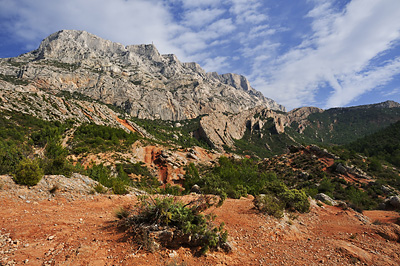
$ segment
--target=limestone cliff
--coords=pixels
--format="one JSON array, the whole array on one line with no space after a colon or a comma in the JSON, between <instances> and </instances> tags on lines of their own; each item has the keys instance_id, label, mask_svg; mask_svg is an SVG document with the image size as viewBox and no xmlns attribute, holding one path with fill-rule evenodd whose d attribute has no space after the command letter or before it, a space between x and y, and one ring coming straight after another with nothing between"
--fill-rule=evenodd
<instances>
[{"instance_id":1,"label":"limestone cliff","mask_svg":"<svg viewBox=\"0 0 400 266\"><path fill-rule=\"evenodd\" d=\"M219 75L215 73L206 73L197 63L181 63L175 55L161 55L154 45L133 45L127 46L100 38L85 31L65 30L54 33L43 40L38 49L15 58L0 59L0 74L26 81L32 88L56 94L63 90L72 93L76 92L102 102L120 107L131 115L139 118L173 120L180 120L194 118L200 115L216 112L224 112L237 113L259 106L276 110L285 111L284 107L267 98L252 88L245 77L234 74ZM13 86L3 83L0 89L11 88Z\"/></svg>"}]
</instances>

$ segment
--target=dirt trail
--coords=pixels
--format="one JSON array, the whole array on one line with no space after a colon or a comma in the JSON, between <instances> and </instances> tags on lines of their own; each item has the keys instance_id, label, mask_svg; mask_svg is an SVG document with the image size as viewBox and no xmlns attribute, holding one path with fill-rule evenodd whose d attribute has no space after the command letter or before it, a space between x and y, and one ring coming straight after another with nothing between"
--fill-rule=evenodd
<instances>
[{"instance_id":1,"label":"dirt trail","mask_svg":"<svg viewBox=\"0 0 400 266\"><path fill-rule=\"evenodd\" d=\"M260 214L254 210L251 197L237 200L227 199L222 207L214 210L217 217L216 222L225 222L225 227L229 232L229 240L235 250L229 254L221 252L211 252L201 257L195 257L189 248L180 248L176 250L162 249L154 253L147 252L131 242L130 236L117 229L114 211L120 206L133 204L136 199L130 195L123 196L91 195L75 200L67 199L57 194L49 200L30 201L0 190L0 265L65 265L167 265L171 263L190 265L347 265L358 261L365 265L400 265L399 251L400 243L385 239L376 233L378 226L365 221L366 218L355 212L329 206L319 207L313 204L310 213L294 215L280 220ZM393 212L380 212L370 211L366 214L371 217L385 217L385 221L395 221L400 214Z\"/></svg>"}]
</instances>

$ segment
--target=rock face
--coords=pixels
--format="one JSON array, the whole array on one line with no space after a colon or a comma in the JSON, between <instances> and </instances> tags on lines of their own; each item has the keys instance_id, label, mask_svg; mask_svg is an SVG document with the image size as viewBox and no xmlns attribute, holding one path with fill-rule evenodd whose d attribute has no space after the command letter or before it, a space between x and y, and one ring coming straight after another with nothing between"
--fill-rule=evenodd
<instances>
[{"instance_id":1,"label":"rock face","mask_svg":"<svg viewBox=\"0 0 400 266\"><path fill-rule=\"evenodd\" d=\"M200 121L200 130L198 133L200 137L207 140L210 145L216 148L220 148L224 146L233 147L235 138L237 140L242 138L246 130L250 130L251 132L262 129L264 125L269 119L273 122L275 129L278 134L283 133L285 128L288 124L289 119L287 113L277 112L268 108L257 107L252 109L243 111L241 113L231 114L216 112L204 117Z\"/></svg>"},{"instance_id":2,"label":"rock face","mask_svg":"<svg viewBox=\"0 0 400 266\"><path fill-rule=\"evenodd\" d=\"M23 80L36 90L42 90L56 94L64 91L81 94L102 102L120 107L132 116L149 119L178 120L194 118L200 115L216 112L238 113L259 106L276 110L285 111L284 107L265 97L259 92L253 89L245 77L234 74L219 75L215 73L206 73L197 63L182 63L173 55L161 55L154 45L135 45L125 46L101 38L84 31L64 30L55 33L43 40L38 49L15 58L5 59L0 59L0 74ZM10 88L9 84L1 84L1 89Z\"/></svg>"},{"instance_id":3,"label":"rock face","mask_svg":"<svg viewBox=\"0 0 400 266\"><path fill-rule=\"evenodd\" d=\"M297 129L297 132L302 133L309 124L309 122L307 118L310 114L323 112L325 110L315 107L304 107L300 108L294 109L292 111L288 112L288 120L287 122L289 125L296 121L298 125Z\"/></svg>"}]
</instances>

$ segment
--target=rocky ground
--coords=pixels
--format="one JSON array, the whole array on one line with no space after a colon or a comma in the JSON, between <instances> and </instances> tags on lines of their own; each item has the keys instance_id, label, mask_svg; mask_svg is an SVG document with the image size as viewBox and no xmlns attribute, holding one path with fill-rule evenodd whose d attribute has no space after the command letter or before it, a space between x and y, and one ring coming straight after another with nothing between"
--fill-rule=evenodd
<instances>
[{"instance_id":1,"label":"rocky ground","mask_svg":"<svg viewBox=\"0 0 400 266\"><path fill-rule=\"evenodd\" d=\"M321 207L313 203L310 212L305 214L288 214L281 220L260 214L253 208L252 197L237 200L229 199L219 208L212 211L217 215L216 222L225 222L233 252L227 254L221 251L212 252L197 258L189 248L181 248L174 250L164 248L153 253L147 251L133 243L131 237L118 229L114 213L119 207L134 204L137 196L131 194L123 196L93 194L92 186L94 181L75 174L70 180L59 176L45 177L38 186L31 189L15 185L9 176L0 176L0 265L348 265L352 264L367 265L400 265L400 227L397 223L400 213L385 211L368 211L363 214L326 205ZM53 190L56 183L58 188Z\"/></svg>"}]
</instances>

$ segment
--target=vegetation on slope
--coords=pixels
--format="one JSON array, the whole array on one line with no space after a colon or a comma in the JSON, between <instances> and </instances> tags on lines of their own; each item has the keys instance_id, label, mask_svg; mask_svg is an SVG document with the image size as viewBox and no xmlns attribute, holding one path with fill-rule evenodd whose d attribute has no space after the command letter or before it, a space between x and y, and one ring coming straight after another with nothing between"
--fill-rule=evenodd
<instances>
[{"instance_id":1,"label":"vegetation on slope","mask_svg":"<svg viewBox=\"0 0 400 266\"><path fill-rule=\"evenodd\" d=\"M228 197L237 198L251 194L255 196L265 194L281 208L303 211L308 211L306 195L314 196L321 191L337 199L345 200L357 209L374 209L389 194L381 186L387 185L400 190L400 178L397 172L380 161L385 160L395 165L398 161L399 122L385 130L347 146L352 150L337 146L328 148L341 158L330 169L325 169L321 162L308 153L277 156L261 161L250 159L237 160L221 157L215 167L187 165L184 186L187 193L195 183L199 185L203 193L221 195L222 198ZM64 123L43 121L24 114L3 112L0 118L0 173L15 175L18 166L23 158L34 158L34 151L44 150L38 162L40 170L45 174L61 174L69 177L73 171L86 174L118 194L128 193L128 186L144 188L151 192L175 194L183 193L181 189L170 186L160 189L158 180L142 164L123 163L116 165L112 168L101 165L92 165L87 169L82 168L79 164L73 165L67 158L70 154L83 155L90 152L119 151L127 150L133 142L140 138L137 134L128 133L120 129L90 124L85 124L78 126L69 142L70 146L67 150L61 146L61 138L75 126L73 120ZM140 125L163 141L179 143L183 139L182 145L192 145L196 143L190 133L198 128L198 120L183 121L180 127L176 127L169 121L154 121L138 120ZM262 156L271 155L272 151L282 149L287 146L287 140L275 141L277 136L287 138L276 133L272 121L267 121L262 129L251 136L249 130L246 136L248 145L241 145L239 140L238 150L245 154ZM354 165L376 179L375 182L359 184L350 183L339 177L335 169L337 164ZM267 137L277 146L272 149L270 144L268 154L260 146ZM371 160L357 155L356 151L375 156ZM177 139L171 135L180 133L184 138ZM133 176L139 177L133 180Z\"/></svg>"},{"instance_id":2,"label":"vegetation on slope","mask_svg":"<svg viewBox=\"0 0 400 266\"><path fill-rule=\"evenodd\" d=\"M384 160L400 168L400 120L388 127L377 132L373 134L357 140L347 145L349 149L357 152L362 153L366 156L370 157L374 157L380 160Z\"/></svg>"},{"instance_id":3,"label":"vegetation on slope","mask_svg":"<svg viewBox=\"0 0 400 266\"><path fill-rule=\"evenodd\" d=\"M383 167L373 159L366 159L341 147L335 147L330 150L341 157L328 169L325 164L316 157L312 152L307 150L289 153L281 156L277 156L261 161L249 159L236 160L232 158L220 158L217 165L196 167L193 163L187 166L184 185L187 191L195 184L199 185L203 193L217 194L223 197L239 198L248 194L256 196L263 194L267 195L263 200L268 200L270 205L275 206L271 213L280 217L283 208L301 211L307 211L306 195L314 197L319 193L324 193L335 199L347 202L349 206L357 210L374 209L396 190L400 190L400 175L396 170L389 167ZM368 182L352 182L345 179L337 170L339 164L356 167L375 179ZM384 187L389 185L395 190L389 190Z\"/></svg>"},{"instance_id":4,"label":"vegetation on slope","mask_svg":"<svg viewBox=\"0 0 400 266\"><path fill-rule=\"evenodd\" d=\"M66 121L65 123L44 121L18 112L2 112L0 116L0 174L9 174L14 176L16 182L28 185L35 185L44 174L51 175L63 175L68 177L74 172L84 174L99 182L104 186L110 188L115 194L127 194L127 186L143 186L144 182L156 183L155 178L149 174L147 168L139 164L116 165L115 175L110 168L102 165L92 165L86 169L77 164L73 165L67 158L71 153L80 154L86 152L98 152L110 150L123 150L139 138L136 134L127 133L120 129L89 124L82 125L78 127L73 138L71 150L62 147L61 140L67 131L74 127L74 121ZM132 173L144 176L137 184L127 176ZM42 155L34 154L42 150ZM32 161L25 158L37 158Z\"/></svg>"},{"instance_id":5,"label":"vegetation on slope","mask_svg":"<svg viewBox=\"0 0 400 266\"><path fill-rule=\"evenodd\" d=\"M69 141L72 147L72 152L75 154L89 153L87 152L96 153L103 152L111 150L118 151L124 151L128 149L133 143L139 139L139 135L135 132L136 133L129 133L119 128L113 128L111 127L93 124L83 124L77 128L74 134L74 138Z\"/></svg>"},{"instance_id":6,"label":"vegetation on slope","mask_svg":"<svg viewBox=\"0 0 400 266\"><path fill-rule=\"evenodd\" d=\"M302 134L296 134L294 130L290 131L293 138L295 138L299 143L316 144L335 144L340 145L347 144L367 135L371 134L399 120L400 112L400 108L333 108L320 113L313 113L307 118L310 123L306 128ZM297 123L293 123L290 128L297 129Z\"/></svg>"},{"instance_id":7,"label":"vegetation on slope","mask_svg":"<svg viewBox=\"0 0 400 266\"><path fill-rule=\"evenodd\" d=\"M191 147L196 146L202 147L206 149L210 149L210 147L205 140L195 138L194 134L200 127L200 122L201 116L197 117L198 118L179 121L159 120L153 120L133 118L132 117L132 121L144 129L150 134L156 138L157 142L164 144L171 144L176 145L180 147L187 148Z\"/></svg>"},{"instance_id":8,"label":"vegetation on slope","mask_svg":"<svg viewBox=\"0 0 400 266\"><path fill-rule=\"evenodd\" d=\"M205 194L214 194L219 195L223 198L227 197L236 198L250 194L256 196L262 194L267 194L276 198L279 202L279 208L282 209L284 208L301 212L307 212L309 208L309 203L305 192L294 188L290 189L273 171L266 171L260 167L259 161L248 159L236 160L232 158L221 157L218 162L218 165L214 167L208 167L204 166L199 169L193 164L188 165L186 172L184 186L188 192L193 185L197 184Z\"/></svg>"}]
</instances>

